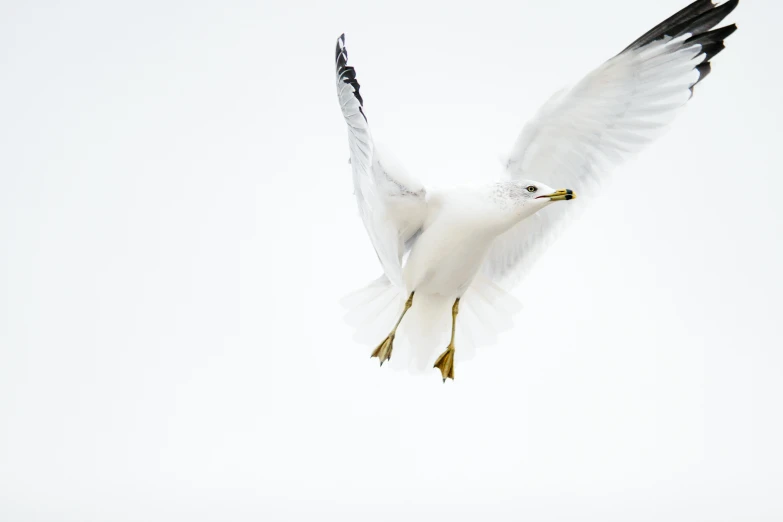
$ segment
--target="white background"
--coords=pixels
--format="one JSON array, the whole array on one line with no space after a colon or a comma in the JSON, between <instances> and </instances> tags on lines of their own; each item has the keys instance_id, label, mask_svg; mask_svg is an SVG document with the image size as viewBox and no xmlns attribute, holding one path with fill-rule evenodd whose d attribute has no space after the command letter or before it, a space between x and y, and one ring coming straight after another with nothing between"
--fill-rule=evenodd
<instances>
[{"instance_id":1,"label":"white background","mask_svg":"<svg viewBox=\"0 0 783 522\"><path fill-rule=\"evenodd\" d=\"M4 0L0 13L0 521L500 520L681 521L782 520L783 354L780 333L783 283L780 58L780 4L771 0L745 0L730 18L741 26L669 134L618 172L599 200L544 257L515 295L526 305L512 331L457 369L457 381L442 384L437 372L419 378L378 366L343 323L338 299L377 276L380 270L353 203L345 128L334 96L334 40L344 30L374 132L423 180L461 180L495 173L525 120L554 90L586 73L685 4L684 0L626 1L423 2L13 2Z\"/></svg>"}]
</instances>

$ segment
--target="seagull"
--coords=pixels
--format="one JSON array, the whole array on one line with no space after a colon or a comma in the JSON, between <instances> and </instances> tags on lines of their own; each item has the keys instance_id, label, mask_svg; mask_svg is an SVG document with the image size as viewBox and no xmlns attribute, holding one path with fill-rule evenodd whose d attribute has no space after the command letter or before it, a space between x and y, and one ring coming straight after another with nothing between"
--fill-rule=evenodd
<instances>
[{"instance_id":1,"label":"seagull","mask_svg":"<svg viewBox=\"0 0 783 522\"><path fill-rule=\"evenodd\" d=\"M454 379L455 335L461 299L469 299L471 289L474 300L519 280L572 213L568 207L577 196L590 195L614 167L657 137L693 94L694 87L710 73L712 58L724 49L724 40L738 28L735 24L715 29L738 5L738 0L715 3L711 0L697 0L659 24L569 88L561 90L549 99L520 133L505 164L504 178L488 184L427 189L394 161L392 156L373 141L354 67L349 66L344 34L338 38L336 48L336 81L338 100L347 125L354 190L359 212L384 273L366 288L358 308L366 309L382 295L394 310L397 322L370 355L383 363L391 359L398 329L409 310L421 307L442 308L451 304L451 332L449 346L433 361L443 381Z\"/></svg>"}]
</instances>

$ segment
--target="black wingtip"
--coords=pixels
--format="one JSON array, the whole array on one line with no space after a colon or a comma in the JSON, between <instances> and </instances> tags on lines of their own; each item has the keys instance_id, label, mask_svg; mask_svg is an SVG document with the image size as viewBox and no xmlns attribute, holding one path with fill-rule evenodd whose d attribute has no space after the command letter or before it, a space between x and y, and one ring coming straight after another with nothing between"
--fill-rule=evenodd
<instances>
[{"instance_id":1,"label":"black wingtip","mask_svg":"<svg viewBox=\"0 0 783 522\"><path fill-rule=\"evenodd\" d=\"M703 44L702 45L718 42L724 40L727 38L737 30L737 24L732 24L727 26L704 33L693 35L684 42L688 44L693 43Z\"/></svg>"},{"instance_id":2,"label":"black wingtip","mask_svg":"<svg viewBox=\"0 0 783 522\"><path fill-rule=\"evenodd\" d=\"M717 42L702 46L702 52L706 54L704 61L708 61L725 49L725 45L723 41Z\"/></svg>"},{"instance_id":3,"label":"black wingtip","mask_svg":"<svg viewBox=\"0 0 783 522\"><path fill-rule=\"evenodd\" d=\"M659 24L628 46L623 52L642 47L667 36L676 37L689 33L693 34L692 39L705 33L717 25L738 6L740 0L730 0L721 4L716 4L711 0L697 0ZM725 38L736 30L736 25L721 38Z\"/></svg>"},{"instance_id":4,"label":"black wingtip","mask_svg":"<svg viewBox=\"0 0 783 522\"><path fill-rule=\"evenodd\" d=\"M728 14L732 11L738 6L739 2L739 0L729 0L729 1L725 3L718 6L719 7L726 6L730 5L731 6L726 14Z\"/></svg>"},{"instance_id":5,"label":"black wingtip","mask_svg":"<svg viewBox=\"0 0 783 522\"><path fill-rule=\"evenodd\" d=\"M686 45L701 45L702 62L694 68L699 72L699 78L690 89L692 97L694 87L710 74L711 70L710 60L726 48L724 40L737 30L737 25L733 24L715 29L739 4L739 0L731 0L721 3L713 3L713 0L696 0L646 33L629 46L623 52L640 48L667 37L674 38L690 35L685 41Z\"/></svg>"},{"instance_id":6,"label":"black wingtip","mask_svg":"<svg viewBox=\"0 0 783 522\"><path fill-rule=\"evenodd\" d=\"M690 97L693 97L694 92L694 88L704 79L710 74L711 70L711 65L707 60L699 65L695 68L699 73L699 77L697 81L690 87Z\"/></svg>"},{"instance_id":7,"label":"black wingtip","mask_svg":"<svg viewBox=\"0 0 783 522\"><path fill-rule=\"evenodd\" d=\"M345 34L343 33L337 40L335 61L336 59L336 69L338 80L351 85L354 95L359 102L359 110L366 121L366 116L363 111L363 99L360 93L360 85L356 78L355 68L347 65L348 55L347 49L345 46Z\"/></svg>"},{"instance_id":8,"label":"black wingtip","mask_svg":"<svg viewBox=\"0 0 783 522\"><path fill-rule=\"evenodd\" d=\"M697 85L710 74L711 70L711 66L710 62L704 62L695 68L699 73L699 78L696 82L691 88L692 89Z\"/></svg>"},{"instance_id":9,"label":"black wingtip","mask_svg":"<svg viewBox=\"0 0 783 522\"><path fill-rule=\"evenodd\" d=\"M347 52L344 46L344 35L341 35L337 40L335 51L335 59L338 69L343 66L347 63Z\"/></svg>"},{"instance_id":10,"label":"black wingtip","mask_svg":"<svg viewBox=\"0 0 783 522\"><path fill-rule=\"evenodd\" d=\"M717 25L722 21L737 7L739 0L731 0L727 3L717 5L713 8L692 19L687 20L675 27L670 29L666 34L673 37L678 37L688 33L692 35L697 35L705 33Z\"/></svg>"},{"instance_id":11,"label":"black wingtip","mask_svg":"<svg viewBox=\"0 0 783 522\"><path fill-rule=\"evenodd\" d=\"M638 48L664 37L670 29L679 25L685 21L690 20L715 7L711 0L697 0L660 23L629 45L623 52L632 49Z\"/></svg>"}]
</instances>

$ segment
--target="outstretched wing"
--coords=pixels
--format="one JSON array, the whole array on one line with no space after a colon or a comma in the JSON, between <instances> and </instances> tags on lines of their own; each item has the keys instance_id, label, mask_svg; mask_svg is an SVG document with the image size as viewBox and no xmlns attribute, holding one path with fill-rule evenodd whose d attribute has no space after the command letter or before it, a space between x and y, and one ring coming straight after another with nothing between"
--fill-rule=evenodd
<instances>
[{"instance_id":1,"label":"outstretched wing","mask_svg":"<svg viewBox=\"0 0 783 522\"><path fill-rule=\"evenodd\" d=\"M355 194L361 217L386 275L392 283L402 286L401 265L403 255L423 225L426 209L426 193L424 187L409 176L390 155L373 142L363 106L363 100L359 92L360 86L356 78L355 68L347 65L348 54L345 45L345 36L341 35L337 40L336 51L336 79L338 100L349 131L350 161L352 168Z\"/></svg>"},{"instance_id":2,"label":"outstretched wing","mask_svg":"<svg viewBox=\"0 0 783 522\"><path fill-rule=\"evenodd\" d=\"M573 188L580 198L567 205L554 205L521 222L496 240L483 268L486 274L507 284L517 281L536 259L579 205L585 204L610 169L657 137L674 118L677 110L691 98L694 86L706 77L710 70L710 60L724 48L723 40L736 30L736 24L713 30L738 4L738 0L716 5L710 0L697 0L645 34L620 53L589 74L573 87L559 92L548 101L522 131L509 157L507 172L511 178L540 180L550 186Z\"/></svg>"}]
</instances>

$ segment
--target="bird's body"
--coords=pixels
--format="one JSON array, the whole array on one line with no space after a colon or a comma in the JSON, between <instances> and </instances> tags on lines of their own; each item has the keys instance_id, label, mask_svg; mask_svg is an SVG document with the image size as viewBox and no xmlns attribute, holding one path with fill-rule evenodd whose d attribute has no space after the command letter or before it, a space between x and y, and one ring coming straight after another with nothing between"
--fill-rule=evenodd
<instances>
[{"instance_id":1,"label":"bird's body","mask_svg":"<svg viewBox=\"0 0 783 522\"><path fill-rule=\"evenodd\" d=\"M524 192L530 182L496 182L489 184L455 186L429 192L426 204L426 216L423 221L421 231L412 243L409 255L403 267L403 280L407 291L456 299L463 295L479 272L496 238L546 203L527 208L516 204L518 192ZM553 192L548 187L543 190Z\"/></svg>"},{"instance_id":2,"label":"bird's body","mask_svg":"<svg viewBox=\"0 0 783 522\"><path fill-rule=\"evenodd\" d=\"M576 198L571 188L589 200L613 167L658 137L693 94L693 88L711 72L710 60L724 49L724 42L736 29L736 24L714 29L738 4L738 0L717 4L710 0L697 0L659 24L575 84L552 97L521 132L508 158L504 179L492 184L458 187L435 191L421 185L381 149L371 136L354 68L347 65L348 57L343 35L338 39L336 51L337 91L343 115L348 125L354 188L361 216L385 275L360 293L355 308L373 311L370 318L385 318L387 310L396 310L399 319L389 335L372 353L383 362L390 359L397 330L408 311L412 310L411 360L421 366L433 340L426 331L444 322L440 314L451 300L451 340L446 351L434 362L444 378L453 378L454 342L460 304L469 306L477 324L497 329L496 319L504 317L505 296L497 285L515 282L529 268L569 217L571 204L550 204ZM568 187L556 190L550 186Z\"/></svg>"},{"instance_id":3,"label":"bird's body","mask_svg":"<svg viewBox=\"0 0 783 522\"><path fill-rule=\"evenodd\" d=\"M457 187L438 192L428 197L428 214L421 232L412 247L403 269L403 278L406 290L437 295L454 299L463 295L480 269L493 241L501 231L502 224L489 217L490 204L489 187Z\"/></svg>"}]
</instances>

